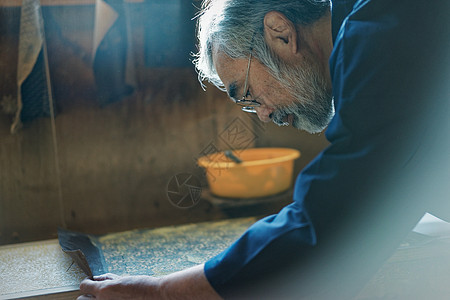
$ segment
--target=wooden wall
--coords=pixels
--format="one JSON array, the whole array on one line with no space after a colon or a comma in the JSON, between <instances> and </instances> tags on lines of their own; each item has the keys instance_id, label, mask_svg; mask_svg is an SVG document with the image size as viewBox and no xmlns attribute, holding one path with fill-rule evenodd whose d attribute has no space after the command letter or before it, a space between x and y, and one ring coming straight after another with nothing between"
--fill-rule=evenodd
<instances>
[{"instance_id":1,"label":"wooden wall","mask_svg":"<svg viewBox=\"0 0 450 300\"><path fill-rule=\"evenodd\" d=\"M327 144L323 135L309 135L290 128L280 128L273 124L259 124L254 116L246 115L228 101L225 94L210 86L203 92L193 69L146 68L143 62L143 32L139 21L133 30L137 64L138 88L136 93L118 102L102 107L98 106L90 59L93 35L94 5L83 6L45 7L44 16L50 14L57 26L46 28L50 67L54 96L59 111L56 119L57 157L54 151L50 119L42 118L29 123L15 135L10 135L11 116L0 113L0 244L55 238L57 226L65 224L70 229L97 234L140 227L155 227L222 218L227 217L221 210L204 201L190 209L179 209L169 203L166 190L169 179L181 172L189 172L196 175L205 183L203 172L194 162L211 143L220 147L224 146L219 137L229 124L237 120L252 129L255 139L253 146L281 146L297 148L303 153L295 167L297 172ZM16 80L17 52L20 8L0 8L0 99L16 96ZM137 20L143 20L144 16L136 15ZM58 180L57 163L60 171Z\"/></svg>"}]
</instances>

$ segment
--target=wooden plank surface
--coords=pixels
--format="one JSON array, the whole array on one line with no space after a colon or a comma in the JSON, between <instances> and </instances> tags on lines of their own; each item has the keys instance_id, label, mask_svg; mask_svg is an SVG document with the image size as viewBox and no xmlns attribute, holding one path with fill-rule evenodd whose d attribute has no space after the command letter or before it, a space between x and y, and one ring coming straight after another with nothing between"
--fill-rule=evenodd
<instances>
[{"instance_id":1,"label":"wooden plank surface","mask_svg":"<svg viewBox=\"0 0 450 300\"><path fill-rule=\"evenodd\" d=\"M0 299L14 299L35 296L50 297L47 299L63 299L67 296L72 300L78 292L79 284L86 275L74 264L69 256L63 253L57 239L51 240L10 245L0 247Z\"/></svg>"}]
</instances>

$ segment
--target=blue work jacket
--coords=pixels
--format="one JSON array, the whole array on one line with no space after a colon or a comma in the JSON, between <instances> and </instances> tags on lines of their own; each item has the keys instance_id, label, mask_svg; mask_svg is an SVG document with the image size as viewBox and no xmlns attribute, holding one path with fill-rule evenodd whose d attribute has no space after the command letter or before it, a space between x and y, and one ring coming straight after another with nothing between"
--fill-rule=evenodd
<instances>
[{"instance_id":1,"label":"blue work jacket","mask_svg":"<svg viewBox=\"0 0 450 300\"><path fill-rule=\"evenodd\" d=\"M427 211L442 217L450 216L448 162L450 158L449 143L449 42L450 34L448 16L450 1L382 0L348 1L332 1L332 30L334 46L329 62L336 113L325 133L330 143L296 178L293 202L278 213L256 222L238 240L222 253L206 262L204 270L207 278L216 291L225 298L284 299L350 299L367 282Z\"/></svg>"}]
</instances>

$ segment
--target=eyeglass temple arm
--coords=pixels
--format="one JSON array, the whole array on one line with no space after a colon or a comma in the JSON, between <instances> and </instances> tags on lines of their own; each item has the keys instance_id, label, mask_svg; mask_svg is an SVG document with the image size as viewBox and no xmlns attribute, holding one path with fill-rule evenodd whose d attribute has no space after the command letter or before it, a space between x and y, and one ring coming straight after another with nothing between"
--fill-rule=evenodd
<instances>
[{"instance_id":1,"label":"eyeglass temple arm","mask_svg":"<svg viewBox=\"0 0 450 300\"><path fill-rule=\"evenodd\" d=\"M244 94L243 99L244 101L246 94L247 96L247 90L248 82L249 70L252 56L252 52L251 51L249 57L248 62L246 76L245 80L244 89Z\"/></svg>"}]
</instances>

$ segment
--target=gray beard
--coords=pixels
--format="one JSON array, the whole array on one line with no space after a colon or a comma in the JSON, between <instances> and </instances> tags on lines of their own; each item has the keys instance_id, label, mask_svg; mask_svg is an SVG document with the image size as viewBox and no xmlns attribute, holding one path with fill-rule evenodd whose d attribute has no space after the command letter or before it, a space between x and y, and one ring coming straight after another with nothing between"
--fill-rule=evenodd
<instances>
[{"instance_id":1,"label":"gray beard","mask_svg":"<svg viewBox=\"0 0 450 300\"><path fill-rule=\"evenodd\" d=\"M290 124L287 121L288 114L293 116L292 126L298 129L304 130L310 133L318 133L324 130L334 116L334 105L332 96L328 91L325 80L319 70L318 65L313 62L306 61L300 66L291 66L286 64L282 61L278 59L278 73L273 75L279 80L280 84L287 89L290 94L296 99L288 105L278 105L272 115L272 121L279 126L286 126Z\"/></svg>"}]
</instances>

